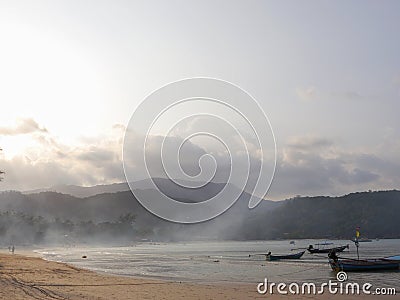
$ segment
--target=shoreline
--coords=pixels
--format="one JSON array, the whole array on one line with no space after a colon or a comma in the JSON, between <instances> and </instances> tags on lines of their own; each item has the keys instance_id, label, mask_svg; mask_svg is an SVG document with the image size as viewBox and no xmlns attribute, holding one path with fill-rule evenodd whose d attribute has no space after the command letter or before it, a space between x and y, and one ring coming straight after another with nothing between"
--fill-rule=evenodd
<instances>
[{"instance_id":1,"label":"shoreline","mask_svg":"<svg viewBox=\"0 0 400 300\"><path fill-rule=\"evenodd\" d=\"M0 253L0 299L122 299L253 299L259 296L255 287L247 284L240 285L226 284L201 284L141 278L99 273L92 271L75 267L68 264L45 260L37 256L29 256L18 254L8 254Z\"/></svg>"},{"instance_id":2,"label":"shoreline","mask_svg":"<svg viewBox=\"0 0 400 300\"><path fill-rule=\"evenodd\" d=\"M366 295L332 295L325 293L321 295L290 295L268 294L262 295L257 293L257 284L213 283L201 283L183 282L117 275L113 274L98 273L90 270L78 268L68 264L45 260L33 252L20 254L8 254L0 252L0 299L100 299L193 299L327 299L360 299ZM382 296L382 299L398 299L399 295L394 296ZM369 298L374 299L381 298L375 296Z\"/></svg>"}]
</instances>

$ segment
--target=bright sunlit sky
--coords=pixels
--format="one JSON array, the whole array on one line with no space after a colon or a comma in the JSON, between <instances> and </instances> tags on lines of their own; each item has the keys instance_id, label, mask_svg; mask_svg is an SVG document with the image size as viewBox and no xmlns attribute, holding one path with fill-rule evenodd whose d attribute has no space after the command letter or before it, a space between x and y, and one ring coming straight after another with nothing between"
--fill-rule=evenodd
<instances>
[{"instance_id":1,"label":"bright sunlit sky","mask_svg":"<svg viewBox=\"0 0 400 300\"><path fill-rule=\"evenodd\" d=\"M7 172L0 188L25 190L61 184L89 185L124 181L121 163L121 142L124 129L135 108L149 93L170 82L185 78L203 76L223 79L237 84L255 97L268 115L276 135L278 150L277 174L271 190L271 198L277 199L298 194L316 194L335 195L359 190L400 188L400 120L398 111L400 99L400 2L396 1L0 1L0 145L3 150L0 156L0 168Z\"/></svg>"}]
</instances>

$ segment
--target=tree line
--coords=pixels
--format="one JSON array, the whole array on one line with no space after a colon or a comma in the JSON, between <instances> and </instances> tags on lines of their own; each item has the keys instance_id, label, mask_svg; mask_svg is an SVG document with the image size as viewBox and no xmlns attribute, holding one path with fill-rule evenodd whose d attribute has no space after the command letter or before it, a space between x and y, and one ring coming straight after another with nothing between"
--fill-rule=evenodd
<instances>
[{"instance_id":1,"label":"tree line","mask_svg":"<svg viewBox=\"0 0 400 300\"><path fill-rule=\"evenodd\" d=\"M48 219L41 216L34 216L20 212L4 211L0 213L0 244L4 246L13 245L53 244L69 246L76 244L93 243L97 242L103 244L108 242L113 243L117 243L129 242L143 238L149 233L148 229L138 228L135 223L135 214L129 213L120 216L117 220L110 222L94 222L90 220L84 221L72 221L68 219L59 219L61 218Z\"/></svg>"}]
</instances>

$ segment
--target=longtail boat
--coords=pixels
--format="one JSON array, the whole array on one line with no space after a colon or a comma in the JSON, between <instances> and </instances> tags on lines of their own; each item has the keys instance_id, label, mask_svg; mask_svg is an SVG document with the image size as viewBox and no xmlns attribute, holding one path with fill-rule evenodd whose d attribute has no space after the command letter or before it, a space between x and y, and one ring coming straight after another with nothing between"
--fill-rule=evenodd
<instances>
[{"instance_id":1,"label":"longtail boat","mask_svg":"<svg viewBox=\"0 0 400 300\"><path fill-rule=\"evenodd\" d=\"M355 271L373 271L396 270L400 270L400 255L382 258L374 258L360 259L359 252L360 233L360 229L358 226L356 229L356 236L354 242L356 246L357 252L357 259L347 258L339 258L336 254L337 250L332 250L328 255L330 267L335 271L344 271L348 272Z\"/></svg>"},{"instance_id":2,"label":"longtail boat","mask_svg":"<svg viewBox=\"0 0 400 300\"><path fill-rule=\"evenodd\" d=\"M273 254L266 255L266 259L272 261L283 259L299 259L304 255L305 251L304 251L297 253L293 254L281 255L271 255Z\"/></svg>"},{"instance_id":3,"label":"longtail boat","mask_svg":"<svg viewBox=\"0 0 400 300\"><path fill-rule=\"evenodd\" d=\"M305 251L301 251L303 252L293 253L295 254L277 255L272 255L271 252L266 253L262 253L254 254L252 255L264 255L266 258L266 260L273 261L284 259L299 259L304 255ZM251 256L250 254L249 256Z\"/></svg>"},{"instance_id":4,"label":"longtail boat","mask_svg":"<svg viewBox=\"0 0 400 300\"><path fill-rule=\"evenodd\" d=\"M332 270L337 271L344 271L348 272L355 271L371 271L392 270L400 270L400 260L393 260L384 258L368 259L349 259L329 258L329 262Z\"/></svg>"},{"instance_id":5,"label":"longtail boat","mask_svg":"<svg viewBox=\"0 0 400 300\"><path fill-rule=\"evenodd\" d=\"M312 254L317 253L329 253L333 251L338 252L342 252L346 249L349 249L349 245L339 246L340 247L326 248L315 248L311 245L308 245L310 246L306 249Z\"/></svg>"}]
</instances>

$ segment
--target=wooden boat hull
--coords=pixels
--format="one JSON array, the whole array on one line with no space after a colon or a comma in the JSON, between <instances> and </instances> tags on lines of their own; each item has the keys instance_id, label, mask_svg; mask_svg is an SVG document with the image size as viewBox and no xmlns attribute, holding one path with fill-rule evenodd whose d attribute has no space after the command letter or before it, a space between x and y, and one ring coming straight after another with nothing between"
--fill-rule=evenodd
<instances>
[{"instance_id":1,"label":"wooden boat hull","mask_svg":"<svg viewBox=\"0 0 400 300\"><path fill-rule=\"evenodd\" d=\"M273 261L283 259L299 259L304 255L305 251L300 252L295 254L283 255L270 255L266 256L266 259L270 261Z\"/></svg>"},{"instance_id":2,"label":"wooden boat hull","mask_svg":"<svg viewBox=\"0 0 400 300\"><path fill-rule=\"evenodd\" d=\"M343 252L349 246L339 246L341 247L330 248L324 249L311 248L306 249L312 254L317 253L330 253L332 251L339 252Z\"/></svg>"},{"instance_id":3,"label":"wooden boat hull","mask_svg":"<svg viewBox=\"0 0 400 300\"><path fill-rule=\"evenodd\" d=\"M329 264L330 262L331 268L335 271L357 272L370 271L394 270L400 270L400 261L383 259L377 259L355 260L345 260L337 259L339 260L329 259Z\"/></svg>"}]
</instances>

